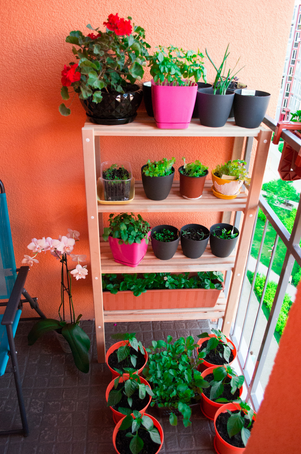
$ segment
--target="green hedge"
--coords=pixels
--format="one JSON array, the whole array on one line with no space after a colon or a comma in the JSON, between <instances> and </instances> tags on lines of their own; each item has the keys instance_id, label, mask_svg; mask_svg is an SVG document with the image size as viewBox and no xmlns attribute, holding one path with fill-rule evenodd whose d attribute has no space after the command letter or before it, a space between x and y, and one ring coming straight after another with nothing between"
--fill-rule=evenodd
<instances>
[{"instance_id":1,"label":"green hedge","mask_svg":"<svg viewBox=\"0 0 301 454\"><path fill-rule=\"evenodd\" d=\"M292 302L288 294L285 294L282 306L276 326L275 330L281 336L285 328L288 317L289 311L292 305ZM277 288L277 282L269 281L267 285L265 294L263 304L266 308L269 314L271 310L276 292ZM262 274L257 273L254 289L255 294L259 302L261 298L266 279L266 277ZM254 272L247 271L247 276L251 284L253 282Z\"/></svg>"}]
</instances>

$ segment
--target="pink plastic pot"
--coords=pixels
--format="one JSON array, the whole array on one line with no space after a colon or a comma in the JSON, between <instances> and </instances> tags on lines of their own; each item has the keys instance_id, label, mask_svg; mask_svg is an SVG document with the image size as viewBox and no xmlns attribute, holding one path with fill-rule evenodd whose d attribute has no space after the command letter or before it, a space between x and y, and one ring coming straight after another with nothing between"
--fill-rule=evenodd
<instances>
[{"instance_id":1,"label":"pink plastic pot","mask_svg":"<svg viewBox=\"0 0 301 454\"><path fill-rule=\"evenodd\" d=\"M220 403L210 400L203 392L202 394L202 399L200 403L200 406L203 413L208 419L213 420L216 413L218 409L222 407L226 403ZM206 369L201 375L205 380L207 375L212 374L214 369L222 366L214 366L216 367L211 367ZM239 391L240 392L239 396L241 397L242 392L243 390L243 386L242 386Z\"/></svg>"},{"instance_id":2,"label":"pink plastic pot","mask_svg":"<svg viewBox=\"0 0 301 454\"><path fill-rule=\"evenodd\" d=\"M152 100L155 120L158 128L163 129L186 129L190 123L196 99L198 86L197 85L191 86L174 86L156 85L152 79Z\"/></svg>"},{"instance_id":3,"label":"pink plastic pot","mask_svg":"<svg viewBox=\"0 0 301 454\"><path fill-rule=\"evenodd\" d=\"M122 419L125 415L116 410L111 406L110 407L110 408L112 412L113 420L115 424ZM112 389L113 389L116 376L109 384L106 390L105 399L106 397L106 402L108 402L109 394ZM152 398L149 395L149 399L148 404L142 409L138 411L142 414L144 414L150 404ZM129 379L129 374L125 374L120 378L119 383L121 383ZM149 383L142 377L140 377L141 383L142 383L150 387Z\"/></svg>"},{"instance_id":4,"label":"pink plastic pot","mask_svg":"<svg viewBox=\"0 0 301 454\"><path fill-rule=\"evenodd\" d=\"M143 238L140 244L136 243L130 244L119 244L120 239L114 238L109 236L109 243L112 253L115 262L132 267L136 267L141 261L145 255L148 247L148 245ZM148 232L147 236L150 237L150 232Z\"/></svg>"},{"instance_id":5,"label":"pink plastic pot","mask_svg":"<svg viewBox=\"0 0 301 454\"><path fill-rule=\"evenodd\" d=\"M120 375L120 374L110 367L109 362L108 364L108 359L111 354L120 347L128 344L128 341L119 341L111 346L107 351L105 361L112 374L112 379L113 379ZM146 365L148 360L148 354L145 348L144 347L144 352L145 352L144 356L145 358L145 362L143 366L136 372L139 375L141 375L142 371Z\"/></svg>"},{"instance_id":6,"label":"pink plastic pot","mask_svg":"<svg viewBox=\"0 0 301 454\"><path fill-rule=\"evenodd\" d=\"M202 363L198 366L198 370L202 372L206 370L206 369L210 367L214 367L219 366L211 363L205 360L204 358L203 363ZM227 337L227 341L233 346L233 350L231 350L231 351L233 355L233 360L228 363L225 364L228 365L232 364L237 355L237 351L235 346L233 342L228 338ZM198 344L197 351L201 345L211 337L217 337L213 334L212 333L209 337L198 339L200 340L196 343Z\"/></svg>"}]
</instances>

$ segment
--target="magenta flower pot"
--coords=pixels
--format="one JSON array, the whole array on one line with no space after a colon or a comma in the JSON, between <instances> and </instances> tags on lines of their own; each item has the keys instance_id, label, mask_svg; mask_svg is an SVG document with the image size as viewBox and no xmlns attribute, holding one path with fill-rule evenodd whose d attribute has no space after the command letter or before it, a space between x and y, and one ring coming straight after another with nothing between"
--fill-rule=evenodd
<instances>
[{"instance_id":1,"label":"magenta flower pot","mask_svg":"<svg viewBox=\"0 0 301 454\"><path fill-rule=\"evenodd\" d=\"M119 239L111 237L108 238L113 257L115 262L132 267L136 267L141 261L145 255L148 247L148 245L144 239L142 239L141 243L125 244L126 243L119 244ZM146 235L149 239L151 231Z\"/></svg>"},{"instance_id":2,"label":"magenta flower pot","mask_svg":"<svg viewBox=\"0 0 301 454\"><path fill-rule=\"evenodd\" d=\"M180 86L156 85L152 79L152 101L155 121L158 128L163 129L186 129L190 123L196 99L198 86L197 85L189 86Z\"/></svg>"}]
</instances>

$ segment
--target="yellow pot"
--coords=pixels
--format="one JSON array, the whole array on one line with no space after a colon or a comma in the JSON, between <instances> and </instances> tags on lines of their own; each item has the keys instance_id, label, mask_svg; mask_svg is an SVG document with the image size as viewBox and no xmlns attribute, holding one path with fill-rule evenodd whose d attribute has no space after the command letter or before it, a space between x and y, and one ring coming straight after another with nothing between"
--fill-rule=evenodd
<instances>
[{"instance_id":1,"label":"yellow pot","mask_svg":"<svg viewBox=\"0 0 301 454\"><path fill-rule=\"evenodd\" d=\"M236 198L239 193L242 186L244 182L243 180L236 180L230 179L220 178L214 175L212 171L213 192L216 197L221 198Z\"/></svg>"}]
</instances>

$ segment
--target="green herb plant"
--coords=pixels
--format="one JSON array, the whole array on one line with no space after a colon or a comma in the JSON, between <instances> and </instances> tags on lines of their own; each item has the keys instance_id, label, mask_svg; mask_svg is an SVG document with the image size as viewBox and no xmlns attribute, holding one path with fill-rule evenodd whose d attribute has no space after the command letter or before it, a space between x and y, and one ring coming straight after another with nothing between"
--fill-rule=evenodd
<instances>
[{"instance_id":1,"label":"green herb plant","mask_svg":"<svg viewBox=\"0 0 301 454\"><path fill-rule=\"evenodd\" d=\"M228 240L236 238L238 236L238 232L234 233L233 230L228 230L225 228L223 229L217 228L212 232L213 236L217 237L221 239Z\"/></svg>"},{"instance_id":2,"label":"green herb plant","mask_svg":"<svg viewBox=\"0 0 301 454\"><path fill-rule=\"evenodd\" d=\"M162 231L158 232L153 232L152 236L158 241L165 242L170 242L175 240L178 238L178 234L175 232L168 229L162 229Z\"/></svg>"},{"instance_id":3,"label":"green herb plant","mask_svg":"<svg viewBox=\"0 0 301 454\"><path fill-rule=\"evenodd\" d=\"M173 173L174 172L173 167L173 166L175 162L175 158L173 158L169 160L167 158L163 158L163 159L159 161L155 161L151 162L149 159L143 169L143 173L147 176L152 177L161 177L169 175Z\"/></svg>"},{"instance_id":4,"label":"green herb plant","mask_svg":"<svg viewBox=\"0 0 301 454\"><path fill-rule=\"evenodd\" d=\"M132 454L138 454L144 448L144 443L142 439L139 435L139 430L146 430L154 443L161 444L161 440L159 432L154 426L154 424L152 420L149 416L145 415L142 416L140 412L134 410L133 415L127 415L122 422L119 430L123 430L132 429L125 436L132 439L131 440L129 447Z\"/></svg>"},{"instance_id":5,"label":"green herb plant","mask_svg":"<svg viewBox=\"0 0 301 454\"><path fill-rule=\"evenodd\" d=\"M112 164L110 167L103 172L103 178L107 180L126 180L130 179L130 174L126 168L122 165L118 168L118 164Z\"/></svg>"},{"instance_id":6,"label":"green herb plant","mask_svg":"<svg viewBox=\"0 0 301 454\"><path fill-rule=\"evenodd\" d=\"M187 51L183 49L172 46L165 47L163 46L158 46L157 49L152 56L149 56L149 62L151 67L150 74L154 77L154 82L158 85L164 85L183 86L194 85L202 78L206 83L206 71L204 65L204 56L200 51L196 52L191 50Z\"/></svg>"},{"instance_id":7,"label":"green herb plant","mask_svg":"<svg viewBox=\"0 0 301 454\"><path fill-rule=\"evenodd\" d=\"M200 362L198 359L194 359L193 355L196 345L192 336L186 338L182 337L174 342L172 336L167 336L167 343L163 340L153 341L151 347L147 348L149 356L147 365L143 372L147 380L151 383L154 396L150 406L158 405L159 408L164 407L170 411L169 421L171 425L177 425L177 410L183 417L183 423L185 427L191 425L191 409L189 405L201 397L202 389L210 385L206 382L196 368Z\"/></svg>"},{"instance_id":8,"label":"green herb plant","mask_svg":"<svg viewBox=\"0 0 301 454\"><path fill-rule=\"evenodd\" d=\"M183 168L180 168L179 172L184 175L191 177L201 177L207 175L208 171L208 167L202 165L200 161L198 160L195 161L191 163L186 163L186 158L184 157L182 158L184 162Z\"/></svg>"},{"instance_id":9,"label":"green herb plant","mask_svg":"<svg viewBox=\"0 0 301 454\"><path fill-rule=\"evenodd\" d=\"M224 386L229 383L231 386L231 394L234 395L237 390L241 388L244 382L244 376L242 375L238 376L232 368L228 365L229 366L221 366L213 369L213 373L214 379L209 383L210 387L210 400L221 403L222 402L230 402L226 398L218 397L223 394L224 390Z\"/></svg>"},{"instance_id":10,"label":"green herb plant","mask_svg":"<svg viewBox=\"0 0 301 454\"><path fill-rule=\"evenodd\" d=\"M206 234L202 231L196 229L188 228L186 230L182 230L181 233L181 237L187 238L191 238L190 237L193 232L194 238L193 236L193 240L198 241L200 241L208 237L208 234Z\"/></svg>"},{"instance_id":11,"label":"green herb plant","mask_svg":"<svg viewBox=\"0 0 301 454\"><path fill-rule=\"evenodd\" d=\"M251 181L248 177L248 172L246 168L246 161L240 160L229 160L228 162L222 165L218 165L213 171L213 174L217 176L218 178L222 178L224 174L225 175L230 176L234 176L236 180L241 180L245 181L249 183Z\"/></svg>"},{"instance_id":12,"label":"green herb plant","mask_svg":"<svg viewBox=\"0 0 301 454\"><path fill-rule=\"evenodd\" d=\"M216 76L213 85L214 94L218 93L221 95L225 95L231 83L235 77L237 73L243 69L243 67L238 70L234 72L237 65L240 59L238 59L233 69L234 70L228 69L227 71L226 67L227 59L230 54L229 49L229 44L228 44L225 52L223 58L221 65L220 65L218 69L212 60L209 55L207 49L205 50L207 56L209 60L213 66L216 72Z\"/></svg>"},{"instance_id":13,"label":"green herb plant","mask_svg":"<svg viewBox=\"0 0 301 454\"><path fill-rule=\"evenodd\" d=\"M238 434L240 434L243 443L245 447L250 436L250 431L253 419L256 415L253 410L246 402L241 401L238 403L233 402L238 412L227 410L230 415L230 417L227 422L227 431L230 438Z\"/></svg>"},{"instance_id":14,"label":"green herb plant","mask_svg":"<svg viewBox=\"0 0 301 454\"><path fill-rule=\"evenodd\" d=\"M128 415L132 413L132 408L133 400L132 396L137 389L139 394L139 399L143 400L147 396L145 395L153 396L151 388L147 385L141 382L140 376L131 372L128 378L122 382L120 381L123 376L118 376L114 381L114 386L111 390L108 397L108 401L107 405L112 407L117 405L121 400L124 394L127 398L128 407L118 407L118 411L123 414ZM118 390L117 388L120 382L122 387Z\"/></svg>"},{"instance_id":15,"label":"green herb plant","mask_svg":"<svg viewBox=\"0 0 301 454\"><path fill-rule=\"evenodd\" d=\"M136 333L119 333L111 335L112 338L119 341L128 341L125 345L119 347L116 352L117 354L117 359L119 363L127 358L128 358L135 369L137 362L137 355L131 353L130 347L132 347L138 354L139 350L145 356L145 352L142 343L135 338ZM123 371L115 368L116 371L122 375ZM127 372L131 372L130 368L126 369L123 369Z\"/></svg>"},{"instance_id":16,"label":"green herb plant","mask_svg":"<svg viewBox=\"0 0 301 454\"><path fill-rule=\"evenodd\" d=\"M118 215L110 214L109 217L109 227L104 228L103 238L106 242L109 236L120 239L119 244L129 244L138 243L140 244L142 239L145 239L145 242L148 243L148 237L147 235L150 230L150 224L142 218L140 214L136 215L133 213L122 213Z\"/></svg>"},{"instance_id":17,"label":"green herb plant","mask_svg":"<svg viewBox=\"0 0 301 454\"><path fill-rule=\"evenodd\" d=\"M201 346L201 350L198 354L198 358L202 359L206 358L207 354L212 351L214 351L215 356L219 356L223 358L228 364L230 360L231 350L233 350L233 345L228 341L226 337L221 331L216 329L212 329L212 333L216 336L210 338L207 343L206 347ZM211 335L205 332L197 336L199 338L205 338ZM216 348L221 345L222 347L222 353Z\"/></svg>"}]
</instances>

